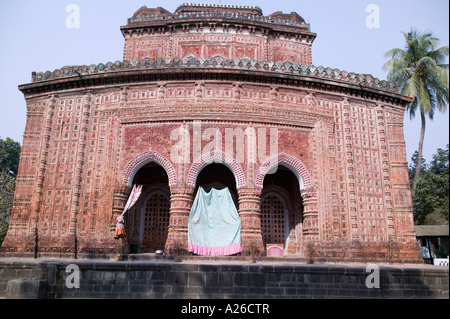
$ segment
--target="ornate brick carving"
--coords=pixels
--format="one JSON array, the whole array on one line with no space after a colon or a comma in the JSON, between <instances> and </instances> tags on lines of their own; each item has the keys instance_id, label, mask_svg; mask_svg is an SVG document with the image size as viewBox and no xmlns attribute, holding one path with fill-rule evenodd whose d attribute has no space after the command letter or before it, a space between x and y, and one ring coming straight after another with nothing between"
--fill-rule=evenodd
<instances>
[{"instance_id":1,"label":"ornate brick carving","mask_svg":"<svg viewBox=\"0 0 450 319\"><path fill-rule=\"evenodd\" d=\"M313 185L311 177L306 167L301 160L291 155L284 153L280 153L275 155L270 158L259 167L257 175L255 179L255 186L262 189L265 175L271 170L277 167L278 165L283 164L287 166L292 169L294 173L298 176L300 184L300 190L303 191L309 188Z\"/></svg>"},{"instance_id":2,"label":"ornate brick carving","mask_svg":"<svg viewBox=\"0 0 450 319\"><path fill-rule=\"evenodd\" d=\"M218 163L222 163L229 167L235 176L236 180L236 186L239 190L239 188L246 185L245 173L241 165L238 164L234 158L230 155L218 150L212 150L208 153L204 154L193 163L188 172L186 183L187 186L194 187L195 183L198 173L207 165L215 162Z\"/></svg>"},{"instance_id":3,"label":"ornate brick carving","mask_svg":"<svg viewBox=\"0 0 450 319\"><path fill-rule=\"evenodd\" d=\"M139 168L148 163L153 161L157 163L162 166L165 170L169 178L169 186L177 185L177 176L175 168L171 162L159 153L152 150L147 152L142 153L133 158L125 167L122 174L121 180L121 184L126 185L130 185L130 179L133 174L136 173Z\"/></svg>"}]
</instances>

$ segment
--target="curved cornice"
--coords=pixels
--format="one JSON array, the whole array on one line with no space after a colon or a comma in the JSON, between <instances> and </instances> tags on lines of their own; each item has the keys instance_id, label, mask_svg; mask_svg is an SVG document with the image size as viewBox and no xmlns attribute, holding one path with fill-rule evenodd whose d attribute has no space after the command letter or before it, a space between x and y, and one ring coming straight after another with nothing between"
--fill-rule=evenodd
<instances>
[{"instance_id":1,"label":"curved cornice","mask_svg":"<svg viewBox=\"0 0 450 319\"><path fill-rule=\"evenodd\" d=\"M215 80L253 82L304 87L359 96L366 98L395 100L401 104L411 103L410 99L400 94L394 83L377 79L370 75L363 75L322 66L300 65L289 62L256 61L245 58L231 60L218 56L206 59L189 56L182 59L144 58L140 60L112 62L79 66L68 66L52 71L32 73L32 83L20 85L19 89L26 95L81 88L97 87L101 85L115 85L156 81L183 80Z\"/></svg>"}]
</instances>

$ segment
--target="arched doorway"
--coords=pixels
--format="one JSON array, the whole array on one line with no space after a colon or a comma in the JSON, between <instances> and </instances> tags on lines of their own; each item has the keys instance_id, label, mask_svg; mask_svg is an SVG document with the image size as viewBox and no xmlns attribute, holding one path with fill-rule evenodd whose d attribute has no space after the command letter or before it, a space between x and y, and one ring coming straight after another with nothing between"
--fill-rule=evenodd
<instances>
[{"instance_id":1,"label":"arched doorway","mask_svg":"<svg viewBox=\"0 0 450 319\"><path fill-rule=\"evenodd\" d=\"M295 253L301 242L301 227L303 215L303 204L299 186L300 184L296 175L288 168L280 163L275 173L271 174L266 174L264 178L263 188L261 194L261 227L263 243L266 248L266 244L283 244L285 248L285 253Z\"/></svg>"},{"instance_id":2,"label":"arched doorway","mask_svg":"<svg viewBox=\"0 0 450 319\"><path fill-rule=\"evenodd\" d=\"M237 210L238 208L238 194L236 186L236 182L235 177L231 170L225 165L216 163L211 163L203 168L198 174L196 181L194 192L194 199L200 186L208 193L213 187L220 190L221 189L228 187Z\"/></svg>"},{"instance_id":3,"label":"arched doorway","mask_svg":"<svg viewBox=\"0 0 450 319\"><path fill-rule=\"evenodd\" d=\"M143 185L142 193L139 199L133 208L129 211L127 225L129 229L127 232L131 252L148 253L153 253L157 250L164 250L167 239L170 215L170 191L168 183L169 182L167 174L163 167L154 162L149 162L138 170L133 179L133 184Z\"/></svg>"},{"instance_id":4,"label":"arched doorway","mask_svg":"<svg viewBox=\"0 0 450 319\"><path fill-rule=\"evenodd\" d=\"M241 222L238 210L238 193L237 193L235 176L231 170L224 164L212 163L203 167L197 176L194 192L194 201L190 212L188 224L188 251L198 255L219 256L223 256L234 255L242 251L241 236Z\"/></svg>"}]
</instances>

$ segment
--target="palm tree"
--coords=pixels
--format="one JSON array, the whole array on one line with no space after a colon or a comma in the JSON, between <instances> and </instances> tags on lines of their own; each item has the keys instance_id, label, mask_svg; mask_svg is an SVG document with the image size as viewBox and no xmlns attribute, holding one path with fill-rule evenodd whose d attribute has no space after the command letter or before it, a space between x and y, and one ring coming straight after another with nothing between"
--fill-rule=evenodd
<instances>
[{"instance_id":1,"label":"palm tree","mask_svg":"<svg viewBox=\"0 0 450 319\"><path fill-rule=\"evenodd\" d=\"M388 51L384 56L389 59L382 68L389 71L388 78L399 86L403 95L413 98L413 102L406 107L411 119L415 117L417 111L420 110L421 126L421 130L420 134L416 169L412 186L412 197L414 197L417 183L420 173L421 164L426 122L427 115L432 120L436 110L443 112L447 109L449 98L449 82L448 63L445 63L449 53L449 46L444 46L440 48L436 48L439 40L429 32L422 33L412 29L409 33L403 32L406 43L404 49L395 48Z\"/></svg>"}]
</instances>

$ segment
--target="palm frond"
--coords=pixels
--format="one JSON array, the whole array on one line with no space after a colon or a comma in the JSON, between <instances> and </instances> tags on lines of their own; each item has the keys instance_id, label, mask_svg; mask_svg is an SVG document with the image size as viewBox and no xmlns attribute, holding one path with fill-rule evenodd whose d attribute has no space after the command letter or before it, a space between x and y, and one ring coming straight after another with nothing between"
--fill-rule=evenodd
<instances>
[{"instance_id":1,"label":"palm frond","mask_svg":"<svg viewBox=\"0 0 450 319\"><path fill-rule=\"evenodd\" d=\"M411 120L414 118L415 118L416 112L419 107L418 99L419 98L415 97L412 103L408 105L407 104L406 110L408 113Z\"/></svg>"},{"instance_id":2,"label":"palm frond","mask_svg":"<svg viewBox=\"0 0 450 319\"><path fill-rule=\"evenodd\" d=\"M425 56L418 60L416 65L418 70L422 72L425 72L430 73L428 72L434 73L434 71L437 66L436 61L433 59L427 56Z\"/></svg>"},{"instance_id":3,"label":"palm frond","mask_svg":"<svg viewBox=\"0 0 450 319\"><path fill-rule=\"evenodd\" d=\"M431 51L426 54L429 57L436 61L436 64L445 64L447 56L449 55L449 46L444 46L442 47Z\"/></svg>"},{"instance_id":4,"label":"palm frond","mask_svg":"<svg viewBox=\"0 0 450 319\"><path fill-rule=\"evenodd\" d=\"M409 97L415 98L419 95L421 86L422 86L422 82L419 75L416 73L412 73L410 78L408 82L404 85L402 90L401 93Z\"/></svg>"},{"instance_id":5,"label":"palm frond","mask_svg":"<svg viewBox=\"0 0 450 319\"><path fill-rule=\"evenodd\" d=\"M385 53L385 58L400 59L404 59L404 57L408 54L403 50L398 48L394 48Z\"/></svg>"},{"instance_id":6,"label":"palm frond","mask_svg":"<svg viewBox=\"0 0 450 319\"><path fill-rule=\"evenodd\" d=\"M422 113L430 115L430 111L432 115L433 114L432 107L432 96L429 92L426 86L421 80L420 83L418 98L420 107Z\"/></svg>"},{"instance_id":7,"label":"palm frond","mask_svg":"<svg viewBox=\"0 0 450 319\"><path fill-rule=\"evenodd\" d=\"M413 102L405 107L410 116L413 119L419 109L423 115L427 115L431 119L433 118L436 110L443 111L447 109L449 101L449 66L446 60L449 54L449 46L437 47L439 40L429 31L422 32L412 29L408 32L402 32L404 37L405 43L404 49L395 48L386 52L385 57L390 59L383 65L383 69L388 71L388 80L395 82L401 88L401 94L413 98Z\"/></svg>"}]
</instances>

